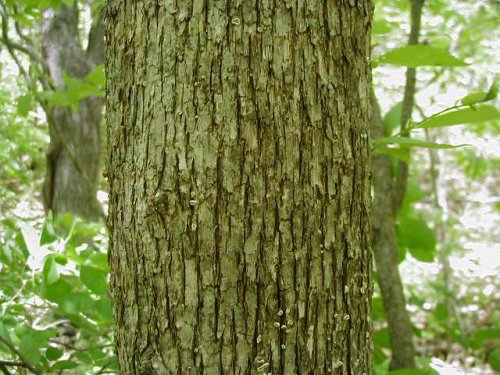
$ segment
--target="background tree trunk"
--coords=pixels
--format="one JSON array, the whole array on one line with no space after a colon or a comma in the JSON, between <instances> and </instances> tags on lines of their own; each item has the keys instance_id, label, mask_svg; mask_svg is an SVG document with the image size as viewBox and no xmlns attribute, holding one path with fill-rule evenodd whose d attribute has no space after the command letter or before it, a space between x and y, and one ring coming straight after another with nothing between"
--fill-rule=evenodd
<instances>
[{"instance_id":1,"label":"background tree trunk","mask_svg":"<svg viewBox=\"0 0 500 375\"><path fill-rule=\"evenodd\" d=\"M394 183L390 156L380 154L372 156L373 184L373 204L372 208L373 228L373 245L378 283L380 288L389 330L392 354L390 367L394 369L415 368L415 354L412 324L407 310L402 280L399 272L398 251L396 240L395 223L397 214L394 210ZM385 137L383 122L377 100L374 93L372 93L372 105L373 109L372 126L372 135L373 139Z\"/></svg>"},{"instance_id":2,"label":"background tree trunk","mask_svg":"<svg viewBox=\"0 0 500 375\"><path fill-rule=\"evenodd\" d=\"M100 130L103 100L95 96L90 96L81 101L77 112L73 112L69 107L53 106L44 106L49 126L50 144L47 159L47 171L43 191L43 199L45 208L55 213L71 212L87 219L95 220L103 218L102 208L97 199L101 154L101 141ZM61 6L60 10L48 9L44 11L42 25L42 38L43 56L51 79L56 89L64 90L66 87L62 75L67 74L72 78L83 78L97 65L103 62L104 43L103 38L103 24L93 28L90 34L88 47L85 51L81 45L77 4L74 7Z\"/></svg>"},{"instance_id":3,"label":"background tree trunk","mask_svg":"<svg viewBox=\"0 0 500 375\"><path fill-rule=\"evenodd\" d=\"M109 1L107 35L108 173L110 185L110 260L118 361L122 374L251 374L263 372L277 374L367 374L371 372L370 308L372 287L369 168L370 76L369 49L372 1L242 2L236 1L159 3L151 1Z\"/></svg>"},{"instance_id":4,"label":"background tree trunk","mask_svg":"<svg viewBox=\"0 0 500 375\"><path fill-rule=\"evenodd\" d=\"M392 353L389 368L393 370L407 368L415 368L415 347L413 341L413 329L410 317L406 307L406 302L403 285L399 271L398 252L396 234L396 218L404 200L409 173L409 167L407 163L399 159L396 177L392 174L391 158L386 155L376 155L372 158L373 168L373 207L372 214L374 226L373 245L379 285L381 292L385 313L387 319ZM405 137L409 137L408 126L411 121L415 98L416 86L416 69L409 67L406 72L405 86L400 125L400 134ZM410 14L411 24L408 45L417 45L420 31L422 11L425 0L410 0L411 6ZM374 92L372 92L372 135L374 139L389 136L385 132L379 106Z\"/></svg>"}]
</instances>

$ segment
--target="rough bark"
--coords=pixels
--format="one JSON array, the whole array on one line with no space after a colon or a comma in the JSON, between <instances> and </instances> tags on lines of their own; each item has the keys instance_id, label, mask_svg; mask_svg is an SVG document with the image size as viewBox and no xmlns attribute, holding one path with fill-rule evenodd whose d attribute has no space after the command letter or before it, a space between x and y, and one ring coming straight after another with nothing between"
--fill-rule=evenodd
<instances>
[{"instance_id":1,"label":"rough bark","mask_svg":"<svg viewBox=\"0 0 500 375\"><path fill-rule=\"evenodd\" d=\"M394 183L390 156L381 154L372 155L372 171L373 200L372 207L373 229L373 248L379 284L388 325L392 354L390 369L415 368L415 354L412 325L406 306L404 292L398 265L398 254L395 231L396 213L394 209ZM384 137L384 129L379 106L374 93L372 93L373 118L372 123L372 135L374 139Z\"/></svg>"},{"instance_id":2,"label":"rough bark","mask_svg":"<svg viewBox=\"0 0 500 375\"><path fill-rule=\"evenodd\" d=\"M67 107L55 106L44 106L49 126L50 144L47 156L47 171L43 191L43 199L46 210L56 214L70 212L87 219L95 220L103 218L102 208L97 199L101 154L101 146L100 125L102 117L103 99L92 96L82 100L76 113ZM44 10L41 33L43 55L50 77L55 88L65 90L63 75L67 74L73 78L82 78L97 65L103 62L103 24L92 29L87 50L82 49L78 26L78 11L76 6L70 7L62 5L58 12L52 9Z\"/></svg>"},{"instance_id":3,"label":"rough bark","mask_svg":"<svg viewBox=\"0 0 500 375\"><path fill-rule=\"evenodd\" d=\"M122 374L364 374L371 374L371 239L369 169L370 73L369 50L372 1L210 1L179 2L149 0L108 2L106 73L110 207L109 219L111 280L118 362Z\"/></svg>"}]
</instances>

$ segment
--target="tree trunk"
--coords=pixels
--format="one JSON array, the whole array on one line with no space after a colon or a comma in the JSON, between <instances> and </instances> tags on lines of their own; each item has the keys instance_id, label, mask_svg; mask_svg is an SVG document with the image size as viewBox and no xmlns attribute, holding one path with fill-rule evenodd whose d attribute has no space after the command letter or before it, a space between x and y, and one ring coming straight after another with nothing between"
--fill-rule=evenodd
<instances>
[{"instance_id":1,"label":"tree trunk","mask_svg":"<svg viewBox=\"0 0 500 375\"><path fill-rule=\"evenodd\" d=\"M47 171L43 191L43 199L46 210L56 213L71 212L86 219L95 220L103 218L102 208L97 199L101 154L101 143L100 128L103 100L92 95L81 101L77 112L72 112L71 108L58 106L44 106L49 126L50 144L47 159ZM94 27L89 37L89 46L85 52L81 46L77 6L69 7L62 5L59 11L51 9L44 11L42 25L42 39L43 55L51 80L57 89L64 90L66 86L63 77L66 73L72 78L82 78L103 61L103 26Z\"/></svg>"},{"instance_id":2,"label":"tree trunk","mask_svg":"<svg viewBox=\"0 0 500 375\"><path fill-rule=\"evenodd\" d=\"M373 247L379 284L388 325L392 355L390 369L415 368L415 350L414 348L412 324L407 310L403 286L399 271L398 254L395 229L394 195L395 195L391 160L388 155L379 154L372 157L373 182L373 205L372 209L373 227ZM372 105L373 109L372 124L372 135L373 139L385 137L383 123L378 103L374 93L372 93Z\"/></svg>"},{"instance_id":3,"label":"tree trunk","mask_svg":"<svg viewBox=\"0 0 500 375\"><path fill-rule=\"evenodd\" d=\"M108 2L107 50L108 172L110 187L110 257L118 362L122 374L367 374L371 373L371 238L369 168L370 80L370 28L372 7L371 0L344 1L254 2L227 1L164 2L146 0Z\"/></svg>"},{"instance_id":4,"label":"tree trunk","mask_svg":"<svg viewBox=\"0 0 500 375\"><path fill-rule=\"evenodd\" d=\"M405 161L399 160L396 177L392 174L391 159L386 155L377 155L372 158L373 166L373 221L374 225L373 242L378 279L387 320L388 324L392 355L389 367L392 370L407 368L415 368L415 349L413 341L413 329L410 317L406 307L403 285L399 272L397 241L395 232L396 218L405 197L410 165ZM408 67L406 73L405 85L400 126L400 133L404 138L409 136L408 125L411 119L415 99L416 85L416 68ZM410 0L411 8L410 12L411 24L408 45L417 45L421 27L422 11L425 0ZM383 125L383 121L375 94L372 91L372 105L373 109L372 130L373 139L386 136Z\"/></svg>"}]
</instances>

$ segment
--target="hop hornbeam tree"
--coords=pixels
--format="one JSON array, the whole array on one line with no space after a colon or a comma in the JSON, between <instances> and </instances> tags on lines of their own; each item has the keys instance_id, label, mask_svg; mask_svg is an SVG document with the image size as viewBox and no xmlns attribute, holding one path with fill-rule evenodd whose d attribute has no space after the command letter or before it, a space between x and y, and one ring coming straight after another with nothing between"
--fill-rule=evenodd
<instances>
[{"instance_id":1,"label":"hop hornbeam tree","mask_svg":"<svg viewBox=\"0 0 500 375\"><path fill-rule=\"evenodd\" d=\"M111 282L118 363L122 374L218 373L301 373L368 374L371 370L370 296L371 292L371 223L369 217L370 47L371 1L313 2L187 2L125 1L108 3L106 74L107 83L108 175L110 186L110 209L109 213Z\"/></svg>"}]
</instances>

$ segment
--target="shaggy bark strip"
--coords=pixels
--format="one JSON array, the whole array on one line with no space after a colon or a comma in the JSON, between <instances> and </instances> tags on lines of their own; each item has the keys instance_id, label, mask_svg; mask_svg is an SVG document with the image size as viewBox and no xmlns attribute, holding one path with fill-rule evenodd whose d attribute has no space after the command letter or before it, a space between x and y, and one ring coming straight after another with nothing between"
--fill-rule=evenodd
<instances>
[{"instance_id":1,"label":"shaggy bark strip","mask_svg":"<svg viewBox=\"0 0 500 375\"><path fill-rule=\"evenodd\" d=\"M371 301L371 239L369 169L370 71L370 29L372 5L369 0L345 1L124 1L108 3L107 49L108 173L110 185L110 259L118 360L122 374L308 374L325 373L358 375L371 373L370 305Z\"/></svg>"}]
</instances>

